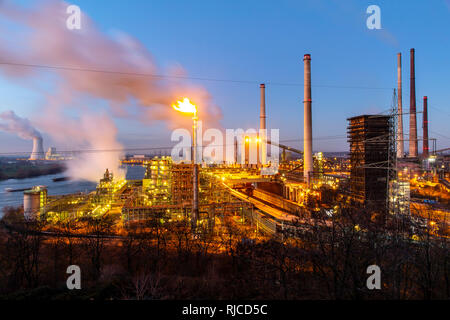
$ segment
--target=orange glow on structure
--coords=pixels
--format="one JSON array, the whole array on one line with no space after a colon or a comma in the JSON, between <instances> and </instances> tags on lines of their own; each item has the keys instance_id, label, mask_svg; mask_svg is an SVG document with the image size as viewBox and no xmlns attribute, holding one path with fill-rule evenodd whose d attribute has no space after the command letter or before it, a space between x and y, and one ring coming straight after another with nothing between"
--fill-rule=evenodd
<instances>
[{"instance_id":1,"label":"orange glow on structure","mask_svg":"<svg viewBox=\"0 0 450 320\"><path fill-rule=\"evenodd\" d=\"M194 115L197 111L197 107L193 104L192 104L188 98L183 98L183 100L179 100L178 99L177 104L172 104L172 107L176 110L185 113L194 113Z\"/></svg>"}]
</instances>

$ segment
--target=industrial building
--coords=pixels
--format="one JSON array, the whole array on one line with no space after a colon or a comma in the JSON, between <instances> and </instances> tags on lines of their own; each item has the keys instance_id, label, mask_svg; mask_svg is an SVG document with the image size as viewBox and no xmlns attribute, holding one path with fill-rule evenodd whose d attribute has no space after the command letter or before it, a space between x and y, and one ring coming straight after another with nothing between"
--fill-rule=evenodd
<instances>
[{"instance_id":1,"label":"industrial building","mask_svg":"<svg viewBox=\"0 0 450 320\"><path fill-rule=\"evenodd\" d=\"M386 167L389 160L389 140L391 120L390 116L378 115L362 115L354 117L348 119L349 123L348 130L348 140L350 144L350 162L351 166L350 173L350 191L354 200L366 205L370 204L377 205L386 204L388 181L388 177Z\"/></svg>"},{"instance_id":2,"label":"industrial building","mask_svg":"<svg viewBox=\"0 0 450 320\"><path fill-rule=\"evenodd\" d=\"M195 229L209 232L231 216L239 216L239 222L247 221L258 230L273 234L282 234L286 229L307 228L319 216L324 228L330 225L329 217L339 213L337 204L354 208L366 207L372 210L383 211L388 210L392 215L401 214L406 217L411 214L410 205L415 191L411 181L424 172L423 177L432 176L446 188L445 161L431 153L428 147L428 120L427 97L424 97L423 127L424 131L423 154L426 165L420 166L417 154L417 136L415 99L414 49L411 53L411 104L410 121L409 157L404 158L401 65L401 54L397 54L398 97L394 95L394 105L389 115L360 115L348 119L347 135L350 146L349 156L330 157L321 152L313 152L313 138L311 72L311 55L305 54L303 58L304 95L303 100L303 151L284 145L261 134L267 127L266 84L260 84L259 119L260 133L247 131L234 139L234 159L215 163L202 160L200 165L190 162L175 162L170 156L126 155L120 164L128 169L125 179L118 179L107 169L93 192L59 196L44 196L44 187L24 194L24 203L27 215L39 212L43 218L52 221L75 217L112 215L124 226L157 220L163 223L167 221L189 221ZM266 150L268 146L284 150L280 160ZM36 139L33 155L39 155L42 147L42 140ZM266 173L272 159L277 161L276 170ZM286 152L299 156L288 160ZM50 149L48 155L54 155L56 150Z\"/></svg>"}]
</instances>

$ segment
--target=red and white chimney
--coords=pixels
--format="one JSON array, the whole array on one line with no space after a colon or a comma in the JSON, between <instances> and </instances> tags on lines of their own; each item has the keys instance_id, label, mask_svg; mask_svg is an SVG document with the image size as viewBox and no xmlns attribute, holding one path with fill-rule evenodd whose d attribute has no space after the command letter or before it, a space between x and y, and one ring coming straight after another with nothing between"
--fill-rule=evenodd
<instances>
[{"instance_id":1,"label":"red and white chimney","mask_svg":"<svg viewBox=\"0 0 450 320\"><path fill-rule=\"evenodd\" d=\"M423 157L428 157L429 155L429 150L428 131L428 123L427 104L427 96L424 96L423 99Z\"/></svg>"},{"instance_id":2,"label":"red and white chimney","mask_svg":"<svg viewBox=\"0 0 450 320\"><path fill-rule=\"evenodd\" d=\"M417 158L418 154L417 126L416 111L416 105L415 82L415 51L412 47L410 50L410 124L409 147L409 157Z\"/></svg>"}]
</instances>

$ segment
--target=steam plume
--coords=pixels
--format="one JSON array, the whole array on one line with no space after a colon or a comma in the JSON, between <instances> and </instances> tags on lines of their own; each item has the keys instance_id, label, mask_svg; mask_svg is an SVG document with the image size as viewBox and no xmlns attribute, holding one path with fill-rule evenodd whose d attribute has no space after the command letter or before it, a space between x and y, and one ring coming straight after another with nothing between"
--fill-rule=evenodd
<instances>
[{"instance_id":1,"label":"steam plume","mask_svg":"<svg viewBox=\"0 0 450 320\"><path fill-rule=\"evenodd\" d=\"M17 116L12 109L4 112L0 113L0 120L2 120L0 123L0 130L10 133L16 134L23 139L30 140L36 137L42 138L40 132L33 127L28 119Z\"/></svg>"},{"instance_id":2,"label":"steam plume","mask_svg":"<svg viewBox=\"0 0 450 320\"><path fill-rule=\"evenodd\" d=\"M77 71L65 69L53 69L61 79L61 86L73 94L82 94L107 100L116 115L132 116L130 105L137 104L138 118L147 121L163 120L171 124L179 125L176 120L185 118L175 117L170 105L182 95L189 95L199 106L203 121L216 123L221 117L221 110L211 103L209 94L204 88L177 82L168 82L159 76L164 74L157 66L148 50L136 39L123 33L116 33L114 38L109 37L99 31L89 17L82 13L82 30L70 30L66 28L66 9L69 4L61 1L45 1L34 9L23 8L7 3L0 7L0 14L22 26L26 26L28 30L26 36L13 30L7 33L13 35L13 41L8 41L13 49L0 48L0 56L2 60L50 66L59 66L92 71ZM13 66L3 66L4 71L13 76L33 75L36 69ZM185 71L179 68L172 72L176 75L184 75ZM119 73L103 72L98 71L113 71ZM144 74L157 75L152 77Z\"/></svg>"}]
</instances>

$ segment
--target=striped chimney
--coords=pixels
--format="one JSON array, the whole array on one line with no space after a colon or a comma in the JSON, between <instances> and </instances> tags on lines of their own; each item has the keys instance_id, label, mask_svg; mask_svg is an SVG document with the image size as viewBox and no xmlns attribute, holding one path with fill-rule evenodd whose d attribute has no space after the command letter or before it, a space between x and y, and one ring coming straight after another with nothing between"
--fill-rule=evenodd
<instances>
[{"instance_id":1,"label":"striped chimney","mask_svg":"<svg viewBox=\"0 0 450 320\"><path fill-rule=\"evenodd\" d=\"M416 158L418 155L417 126L416 111L416 105L415 82L415 61L414 63L415 56L415 51L412 47L410 50L410 124L409 147L409 157Z\"/></svg>"},{"instance_id":2,"label":"striped chimney","mask_svg":"<svg viewBox=\"0 0 450 320\"><path fill-rule=\"evenodd\" d=\"M427 96L424 96L423 99L423 157L428 157L429 155L429 150L428 131L428 123L427 104Z\"/></svg>"}]
</instances>

